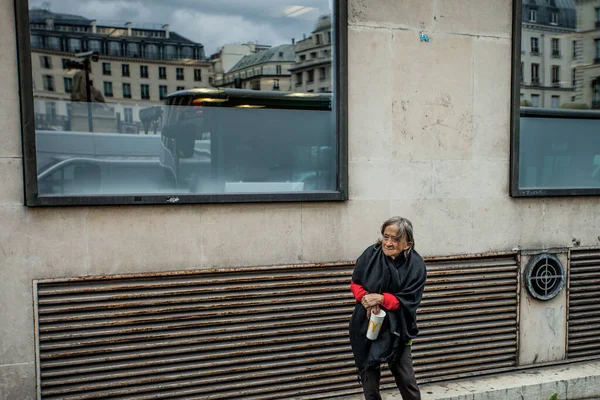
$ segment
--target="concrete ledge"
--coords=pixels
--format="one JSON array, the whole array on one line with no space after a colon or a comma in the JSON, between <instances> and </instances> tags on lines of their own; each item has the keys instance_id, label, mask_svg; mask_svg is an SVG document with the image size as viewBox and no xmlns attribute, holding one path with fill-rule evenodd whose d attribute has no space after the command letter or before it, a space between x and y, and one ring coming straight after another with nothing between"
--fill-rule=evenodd
<instances>
[{"instance_id":1,"label":"concrete ledge","mask_svg":"<svg viewBox=\"0 0 600 400\"><path fill-rule=\"evenodd\" d=\"M549 400L553 394L558 393L557 400L600 400L600 362L586 362L580 363L531 369L482 377L461 379L449 382L421 385L422 400ZM402 400L400 394L396 391L388 391L382 392L382 400ZM362 400L363 396L351 396L345 400Z\"/></svg>"}]
</instances>

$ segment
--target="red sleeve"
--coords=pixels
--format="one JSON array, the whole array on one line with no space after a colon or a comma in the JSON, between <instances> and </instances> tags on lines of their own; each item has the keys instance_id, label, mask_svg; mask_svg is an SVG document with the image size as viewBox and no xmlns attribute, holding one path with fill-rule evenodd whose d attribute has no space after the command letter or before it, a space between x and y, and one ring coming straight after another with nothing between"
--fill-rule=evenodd
<instances>
[{"instance_id":1,"label":"red sleeve","mask_svg":"<svg viewBox=\"0 0 600 400\"><path fill-rule=\"evenodd\" d=\"M351 282L350 289L354 296L357 302L361 301L363 297L367 292L362 286L357 284L353 282Z\"/></svg>"},{"instance_id":2,"label":"red sleeve","mask_svg":"<svg viewBox=\"0 0 600 400\"><path fill-rule=\"evenodd\" d=\"M392 311L394 311L398 309L400 304L398 299L393 295L389 293L383 293L383 297L384 297L381 305L387 310Z\"/></svg>"}]
</instances>

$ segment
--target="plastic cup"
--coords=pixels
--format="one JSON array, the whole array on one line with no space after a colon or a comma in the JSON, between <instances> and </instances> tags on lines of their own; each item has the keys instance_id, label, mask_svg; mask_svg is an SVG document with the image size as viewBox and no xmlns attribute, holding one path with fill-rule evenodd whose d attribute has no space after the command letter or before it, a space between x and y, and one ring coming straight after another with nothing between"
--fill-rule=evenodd
<instances>
[{"instance_id":1,"label":"plastic cup","mask_svg":"<svg viewBox=\"0 0 600 400\"><path fill-rule=\"evenodd\" d=\"M378 336L385 317L386 316L386 312L380 309L379 314L371 313L366 337L371 340L376 340Z\"/></svg>"}]
</instances>

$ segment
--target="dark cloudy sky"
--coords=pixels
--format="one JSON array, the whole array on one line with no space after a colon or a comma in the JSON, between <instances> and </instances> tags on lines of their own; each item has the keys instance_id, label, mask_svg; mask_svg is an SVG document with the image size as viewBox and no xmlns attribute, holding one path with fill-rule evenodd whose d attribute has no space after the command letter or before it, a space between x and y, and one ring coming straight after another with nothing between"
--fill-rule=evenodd
<instances>
[{"instance_id":1,"label":"dark cloudy sky","mask_svg":"<svg viewBox=\"0 0 600 400\"><path fill-rule=\"evenodd\" d=\"M250 41L273 46L291 42L292 37L299 41L303 34L310 35L319 16L330 13L330 0L76 0L30 0L30 7L46 7L55 12L81 15L87 18L107 22L124 23L130 21L136 24L154 24L159 26L168 22L171 30L200 43L204 44L207 57L222 45L228 43L241 43Z\"/></svg>"}]
</instances>

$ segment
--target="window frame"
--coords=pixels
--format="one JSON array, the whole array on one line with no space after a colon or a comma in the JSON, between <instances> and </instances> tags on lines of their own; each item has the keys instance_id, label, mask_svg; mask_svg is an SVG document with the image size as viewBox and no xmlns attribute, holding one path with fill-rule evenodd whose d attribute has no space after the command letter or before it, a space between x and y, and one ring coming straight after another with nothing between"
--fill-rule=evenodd
<instances>
[{"instance_id":1,"label":"window frame","mask_svg":"<svg viewBox=\"0 0 600 400\"><path fill-rule=\"evenodd\" d=\"M138 195L134 194L120 195L91 195L55 197L38 195L36 146L35 139L35 122L29 16L29 0L15 1L15 16L17 40L18 75L20 93L21 129L22 134L24 178L24 205L29 206L79 206L102 205L155 205L233 203L313 202L332 201L348 201L348 0L333 0L332 13L332 22L335 27L332 55L335 71L334 109L336 113L335 141L337 148L336 163L337 182L335 190L306 192L284 193L213 194L156 194Z\"/></svg>"},{"instance_id":2,"label":"window frame","mask_svg":"<svg viewBox=\"0 0 600 400\"><path fill-rule=\"evenodd\" d=\"M509 195L516 198L525 197L554 197L577 196L600 196L600 188L534 189L519 189L519 183L520 122L521 116L528 117L561 118L573 118L569 110L557 109L544 109L528 108L521 111L520 102L521 84L519 68L521 60L522 22L522 0L514 0L512 14L513 20L512 30L511 91L510 136L510 158ZM598 119L598 112L580 111L576 114L578 119Z\"/></svg>"}]
</instances>

